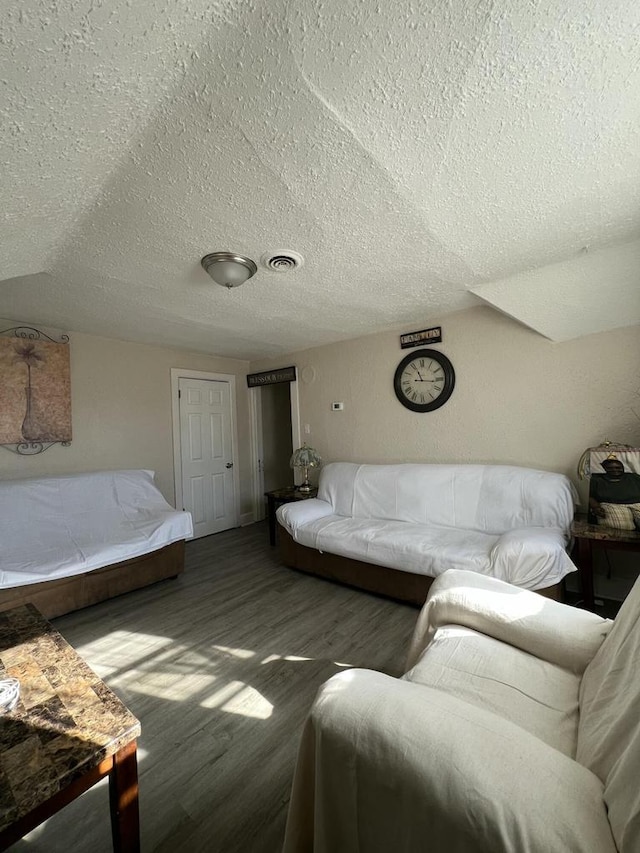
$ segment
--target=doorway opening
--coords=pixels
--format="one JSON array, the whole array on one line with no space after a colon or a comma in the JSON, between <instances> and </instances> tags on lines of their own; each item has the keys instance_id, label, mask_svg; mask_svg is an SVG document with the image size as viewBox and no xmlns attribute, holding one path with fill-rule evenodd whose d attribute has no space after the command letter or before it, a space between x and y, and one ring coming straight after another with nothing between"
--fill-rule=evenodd
<instances>
[{"instance_id":1,"label":"doorway opening","mask_svg":"<svg viewBox=\"0 0 640 853\"><path fill-rule=\"evenodd\" d=\"M289 463L293 450L300 446L300 432L297 381L271 384L250 389L250 407L252 430L252 457L254 477L254 517L256 521L264 520L266 513L265 492L293 485L294 473L290 467Z\"/></svg>"}]
</instances>

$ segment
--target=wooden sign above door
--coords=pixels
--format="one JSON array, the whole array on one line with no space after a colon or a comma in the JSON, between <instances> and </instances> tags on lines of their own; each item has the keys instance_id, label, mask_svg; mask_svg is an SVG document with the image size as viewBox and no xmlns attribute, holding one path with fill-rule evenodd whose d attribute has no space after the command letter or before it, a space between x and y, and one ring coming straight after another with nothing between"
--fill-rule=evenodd
<instances>
[{"instance_id":1,"label":"wooden sign above door","mask_svg":"<svg viewBox=\"0 0 640 853\"><path fill-rule=\"evenodd\" d=\"M249 388L294 381L297 379L295 365L283 368L259 373L247 374L247 384Z\"/></svg>"}]
</instances>

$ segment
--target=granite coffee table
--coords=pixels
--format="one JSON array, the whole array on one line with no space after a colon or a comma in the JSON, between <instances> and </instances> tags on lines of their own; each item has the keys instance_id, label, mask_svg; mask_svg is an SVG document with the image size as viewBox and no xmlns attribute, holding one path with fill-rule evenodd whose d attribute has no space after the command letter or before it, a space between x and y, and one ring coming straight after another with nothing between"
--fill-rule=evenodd
<instances>
[{"instance_id":1,"label":"granite coffee table","mask_svg":"<svg viewBox=\"0 0 640 853\"><path fill-rule=\"evenodd\" d=\"M33 605L28 604L0 613L0 678L15 677L20 680L20 699L15 709L0 716L0 850L4 850L106 776L109 780L112 840L115 853L136 853L140 850L136 740L140 733L140 723Z\"/></svg>"}]
</instances>

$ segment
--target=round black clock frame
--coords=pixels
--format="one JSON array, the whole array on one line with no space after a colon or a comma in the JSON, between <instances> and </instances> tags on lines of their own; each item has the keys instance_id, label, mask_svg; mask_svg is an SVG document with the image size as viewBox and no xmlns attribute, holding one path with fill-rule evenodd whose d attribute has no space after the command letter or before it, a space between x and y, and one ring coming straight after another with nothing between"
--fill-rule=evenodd
<instances>
[{"instance_id":1,"label":"round black clock frame","mask_svg":"<svg viewBox=\"0 0 640 853\"><path fill-rule=\"evenodd\" d=\"M448 401L455 387L455 373L452 363L443 353L437 350L422 349L410 353L402 359L395 371L394 380L394 388L397 398L404 406L412 411L422 413L430 412L439 408ZM435 397L427 402L418 402L417 399L412 399L413 394L407 390L409 383L402 384L402 376L407 366L414 362L416 363L415 373L421 378L420 369L426 370L428 366L428 361L438 363L443 375L441 391ZM430 382L434 384L441 380L417 378L413 381Z\"/></svg>"}]
</instances>

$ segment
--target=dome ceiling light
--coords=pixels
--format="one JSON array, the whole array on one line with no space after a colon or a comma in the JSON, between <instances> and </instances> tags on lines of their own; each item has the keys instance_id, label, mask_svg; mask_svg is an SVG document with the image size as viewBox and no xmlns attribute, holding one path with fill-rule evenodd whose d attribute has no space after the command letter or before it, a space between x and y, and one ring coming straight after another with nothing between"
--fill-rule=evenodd
<instances>
[{"instance_id":1,"label":"dome ceiling light","mask_svg":"<svg viewBox=\"0 0 640 853\"><path fill-rule=\"evenodd\" d=\"M229 289L242 285L257 272L257 266L254 261L247 257L229 252L216 252L205 255L201 260L201 265L207 273L216 283Z\"/></svg>"}]
</instances>

